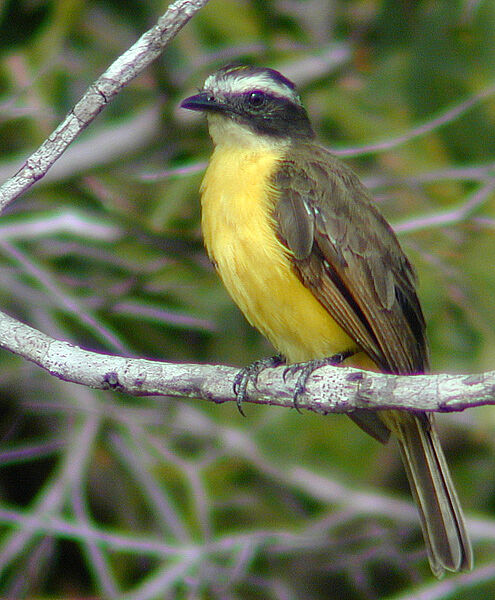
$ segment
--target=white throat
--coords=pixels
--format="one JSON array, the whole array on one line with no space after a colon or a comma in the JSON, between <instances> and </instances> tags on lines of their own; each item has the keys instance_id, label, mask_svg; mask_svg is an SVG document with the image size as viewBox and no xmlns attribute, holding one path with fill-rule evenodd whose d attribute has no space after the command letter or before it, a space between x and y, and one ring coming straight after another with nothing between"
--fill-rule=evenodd
<instances>
[{"instance_id":1,"label":"white throat","mask_svg":"<svg viewBox=\"0 0 495 600\"><path fill-rule=\"evenodd\" d=\"M277 138L254 131L246 125L240 124L221 114L213 113L207 113L209 132L215 146L229 145L235 147L249 147L253 149L260 148L272 149L275 148L282 148L290 145L290 140L282 138Z\"/></svg>"}]
</instances>

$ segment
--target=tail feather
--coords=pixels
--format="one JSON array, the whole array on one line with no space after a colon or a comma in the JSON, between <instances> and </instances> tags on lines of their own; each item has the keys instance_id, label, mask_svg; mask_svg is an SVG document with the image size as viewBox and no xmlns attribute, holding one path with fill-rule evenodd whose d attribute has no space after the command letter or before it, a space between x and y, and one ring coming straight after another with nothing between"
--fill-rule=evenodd
<instances>
[{"instance_id":1,"label":"tail feather","mask_svg":"<svg viewBox=\"0 0 495 600\"><path fill-rule=\"evenodd\" d=\"M398 438L404 464L410 485L420 513L422 529L426 544L430 563L433 573L440 578L446 571L463 571L472 569L472 550L466 530L462 511L431 416L426 414L414 415L387 411L385 421Z\"/></svg>"}]
</instances>

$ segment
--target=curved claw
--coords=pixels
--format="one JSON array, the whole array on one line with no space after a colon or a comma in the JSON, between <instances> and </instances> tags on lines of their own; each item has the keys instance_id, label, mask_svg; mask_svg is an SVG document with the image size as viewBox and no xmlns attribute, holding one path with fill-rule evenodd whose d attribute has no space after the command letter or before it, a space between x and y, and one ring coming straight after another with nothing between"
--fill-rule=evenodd
<instances>
[{"instance_id":1,"label":"curved claw","mask_svg":"<svg viewBox=\"0 0 495 600\"><path fill-rule=\"evenodd\" d=\"M246 393L247 385L251 376L249 372L249 366L240 370L237 374L234 381L233 388L234 392L236 396L236 402L238 410L242 416L246 416L242 408L242 403L246 397Z\"/></svg>"},{"instance_id":2,"label":"curved claw","mask_svg":"<svg viewBox=\"0 0 495 600\"><path fill-rule=\"evenodd\" d=\"M355 353L355 351L348 350L323 359L316 359L303 363L297 363L290 365L284 370L283 377L284 383L288 374L294 375L295 373L300 372L297 378L294 391L293 400L294 406L297 411L301 413L299 406L299 398L305 393L307 382L314 371L323 366L330 365L336 366L340 364Z\"/></svg>"},{"instance_id":3,"label":"curved claw","mask_svg":"<svg viewBox=\"0 0 495 600\"><path fill-rule=\"evenodd\" d=\"M284 358L280 355L264 358L256 361L250 365L241 369L236 376L234 381L233 388L236 398L237 407L241 415L245 416L242 406L243 401L247 398L247 387L250 382L256 386L259 373L266 368L275 367L284 362Z\"/></svg>"}]
</instances>

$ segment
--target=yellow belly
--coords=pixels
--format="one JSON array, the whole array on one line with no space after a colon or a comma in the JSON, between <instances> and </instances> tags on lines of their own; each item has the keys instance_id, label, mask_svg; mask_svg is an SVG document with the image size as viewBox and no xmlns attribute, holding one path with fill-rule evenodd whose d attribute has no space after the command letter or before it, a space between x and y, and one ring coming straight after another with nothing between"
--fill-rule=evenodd
<instances>
[{"instance_id":1,"label":"yellow belly","mask_svg":"<svg viewBox=\"0 0 495 600\"><path fill-rule=\"evenodd\" d=\"M214 262L226 288L249 322L258 329L289 362L300 362L332 355L356 347L354 343L292 271L288 252L276 237L270 211L277 194L266 185L281 153L216 147L202 185L202 225L205 244L210 257Z\"/></svg>"}]
</instances>

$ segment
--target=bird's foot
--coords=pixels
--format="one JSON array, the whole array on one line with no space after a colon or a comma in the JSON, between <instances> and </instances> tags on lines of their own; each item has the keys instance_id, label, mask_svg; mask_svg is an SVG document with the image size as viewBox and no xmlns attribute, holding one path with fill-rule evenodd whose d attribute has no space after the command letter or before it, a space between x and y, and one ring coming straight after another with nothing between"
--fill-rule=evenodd
<instances>
[{"instance_id":1,"label":"bird's foot","mask_svg":"<svg viewBox=\"0 0 495 600\"><path fill-rule=\"evenodd\" d=\"M247 396L247 387L249 383L256 385L260 372L267 368L272 368L284 363L285 359L280 355L275 355L277 356L268 357L258 360L239 371L235 378L233 387L236 398L237 407L240 413L245 416L242 405Z\"/></svg>"},{"instance_id":2,"label":"bird's foot","mask_svg":"<svg viewBox=\"0 0 495 600\"><path fill-rule=\"evenodd\" d=\"M306 384L313 372L321 367L329 365L336 366L340 364L355 353L352 349L344 352L339 353L332 356L320 359L316 359L306 362L289 365L284 371L283 376L284 381L286 381L287 376L298 374L293 397L294 406L298 412L301 412L299 406L299 400L306 390Z\"/></svg>"}]
</instances>

